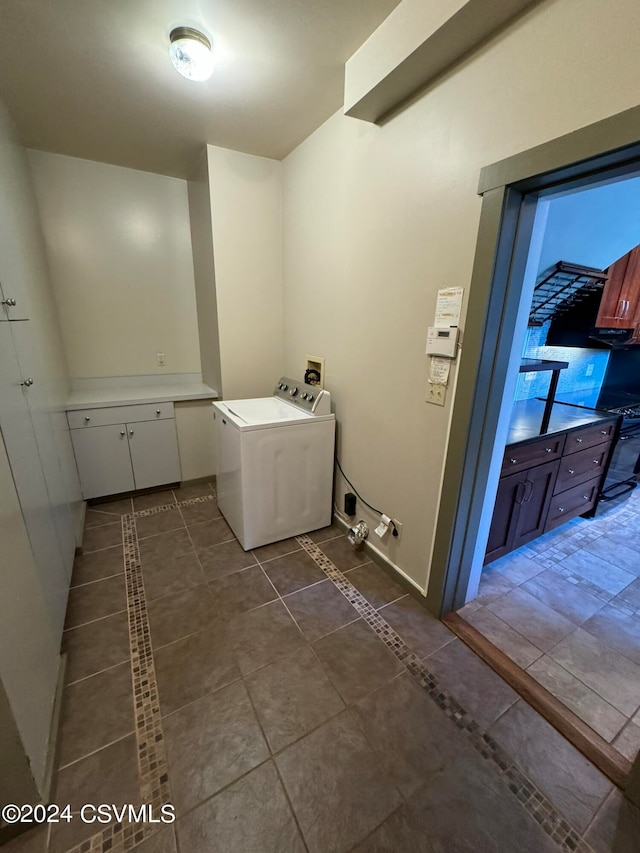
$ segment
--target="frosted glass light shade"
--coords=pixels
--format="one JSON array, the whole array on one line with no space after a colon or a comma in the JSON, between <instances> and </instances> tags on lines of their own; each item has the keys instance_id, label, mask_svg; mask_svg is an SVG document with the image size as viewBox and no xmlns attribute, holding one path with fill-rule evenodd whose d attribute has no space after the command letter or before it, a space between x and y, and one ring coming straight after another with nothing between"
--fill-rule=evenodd
<instances>
[{"instance_id":1,"label":"frosted glass light shade","mask_svg":"<svg viewBox=\"0 0 640 853\"><path fill-rule=\"evenodd\" d=\"M190 80L203 81L211 76L213 69L213 55L211 51L211 43L208 38L198 31L188 27L180 27L173 30L170 35L170 42L169 55L174 66L181 75Z\"/></svg>"}]
</instances>

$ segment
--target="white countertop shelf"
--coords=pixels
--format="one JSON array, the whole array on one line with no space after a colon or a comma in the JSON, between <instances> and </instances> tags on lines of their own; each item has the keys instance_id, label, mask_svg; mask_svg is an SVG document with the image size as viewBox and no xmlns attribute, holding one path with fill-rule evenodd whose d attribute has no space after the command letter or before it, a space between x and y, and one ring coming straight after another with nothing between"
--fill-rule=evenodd
<instances>
[{"instance_id":1,"label":"white countertop shelf","mask_svg":"<svg viewBox=\"0 0 640 853\"><path fill-rule=\"evenodd\" d=\"M106 387L86 388L72 391L68 399L65 407L67 411L134 404L192 401L197 400L217 399L219 395L216 390L201 382L185 383L179 382L175 383L145 385L126 387Z\"/></svg>"}]
</instances>

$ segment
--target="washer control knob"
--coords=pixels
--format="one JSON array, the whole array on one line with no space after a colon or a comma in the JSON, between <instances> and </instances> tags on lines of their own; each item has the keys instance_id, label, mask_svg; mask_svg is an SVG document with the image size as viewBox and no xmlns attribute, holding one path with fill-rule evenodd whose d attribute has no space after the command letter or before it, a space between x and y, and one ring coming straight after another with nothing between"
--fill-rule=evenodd
<instances>
[{"instance_id":1,"label":"washer control knob","mask_svg":"<svg viewBox=\"0 0 640 853\"><path fill-rule=\"evenodd\" d=\"M306 393L302 393L301 395L301 399L306 400L307 400L307 395Z\"/></svg>"},{"instance_id":2,"label":"washer control knob","mask_svg":"<svg viewBox=\"0 0 640 853\"><path fill-rule=\"evenodd\" d=\"M280 389L283 391L287 391L288 390L288 386L284 383L280 385Z\"/></svg>"},{"instance_id":3,"label":"washer control knob","mask_svg":"<svg viewBox=\"0 0 640 853\"><path fill-rule=\"evenodd\" d=\"M315 399L314 398L313 394L308 394L307 399L310 403L311 402Z\"/></svg>"},{"instance_id":4,"label":"washer control knob","mask_svg":"<svg viewBox=\"0 0 640 853\"><path fill-rule=\"evenodd\" d=\"M289 391L290 395L290 396L294 397L297 396L298 392L298 390L296 386Z\"/></svg>"}]
</instances>

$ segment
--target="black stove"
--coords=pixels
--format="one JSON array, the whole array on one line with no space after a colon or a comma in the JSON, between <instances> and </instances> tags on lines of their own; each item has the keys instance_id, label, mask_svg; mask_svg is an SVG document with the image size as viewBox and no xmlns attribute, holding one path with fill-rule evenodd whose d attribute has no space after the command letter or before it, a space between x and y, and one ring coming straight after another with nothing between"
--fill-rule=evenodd
<instances>
[{"instance_id":1,"label":"black stove","mask_svg":"<svg viewBox=\"0 0 640 853\"><path fill-rule=\"evenodd\" d=\"M608 409L612 413L623 415L625 423L628 420L640 420L640 404L629 406L627 405L616 408Z\"/></svg>"},{"instance_id":2,"label":"black stove","mask_svg":"<svg viewBox=\"0 0 640 853\"><path fill-rule=\"evenodd\" d=\"M611 500L635 489L640 481L640 402L631 404L626 403L613 408L607 408L611 413L623 416L618 439L612 455L607 474L600 497L601 501Z\"/></svg>"}]
</instances>

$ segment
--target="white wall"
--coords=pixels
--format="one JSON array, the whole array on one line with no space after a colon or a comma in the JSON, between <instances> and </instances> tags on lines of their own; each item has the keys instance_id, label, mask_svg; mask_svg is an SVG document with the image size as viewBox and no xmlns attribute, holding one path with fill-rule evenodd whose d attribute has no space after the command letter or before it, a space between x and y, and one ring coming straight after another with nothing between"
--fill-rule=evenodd
<instances>
[{"instance_id":1,"label":"white wall","mask_svg":"<svg viewBox=\"0 0 640 853\"><path fill-rule=\"evenodd\" d=\"M70 374L76 378L171 373L200 373L200 365L187 190L187 182L179 179L44 152L29 151ZM166 366L157 366L156 353L165 352Z\"/></svg>"},{"instance_id":2,"label":"white wall","mask_svg":"<svg viewBox=\"0 0 640 853\"><path fill-rule=\"evenodd\" d=\"M282 372L283 353L282 298L282 225L281 190L282 164L276 161L208 145L208 163L220 354L222 394L227 399L269 395Z\"/></svg>"},{"instance_id":3,"label":"white wall","mask_svg":"<svg viewBox=\"0 0 640 853\"><path fill-rule=\"evenodd\" d=\"M368 501L405 523L401 540L380 544L384 553L422 587L426 586L452 395L449 390L445 409L425 404L427 361L424 352L426 329L433 318L437 288L454 285L469 286L479 218L478 176L481 167L640 103L640 73L636 47L640 8L635 0L621 0L614 15L603 0L545 0L454 69L394 119L378 127L336 114L284 161L284 302L285 372L297 373L307 351L326 358L326 387L332 392L339 424L339 452L344 469ZM373 517L365 508L358 514L371 521ZM339 479L338 502L345 490Z\"/></svg>"},{"instance_id":4,"label":"white wall","mask_svg":"<svg viewBox=\"0 0 640 853\"><path fill-rule=\"evenodd\" d=\"M221 377L219 331L214 259L211 205L207 151L205 146L188 183L188 194L191 238L193 254L195 289L201 365L203 381L211 387L220 391L222 382Z\"/></svg>"}]
</instances>

